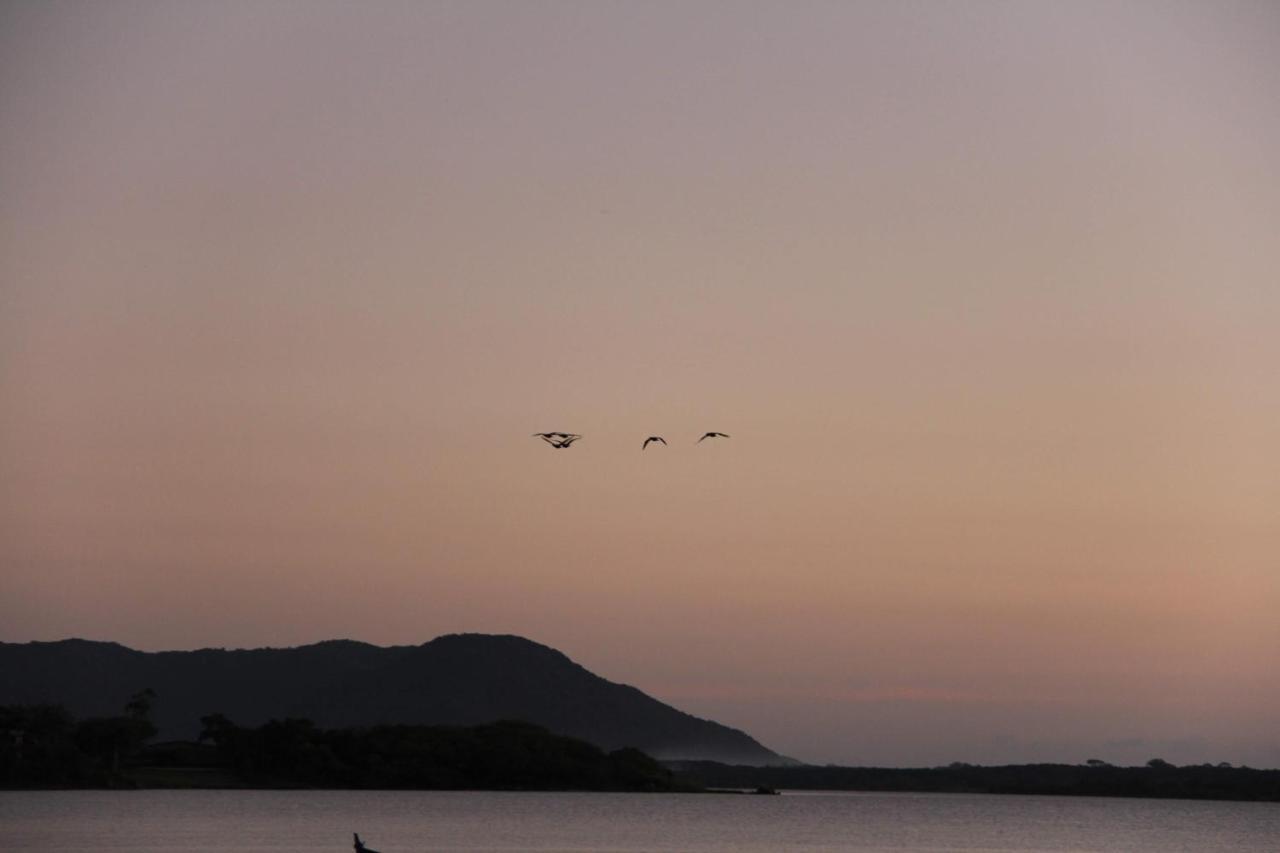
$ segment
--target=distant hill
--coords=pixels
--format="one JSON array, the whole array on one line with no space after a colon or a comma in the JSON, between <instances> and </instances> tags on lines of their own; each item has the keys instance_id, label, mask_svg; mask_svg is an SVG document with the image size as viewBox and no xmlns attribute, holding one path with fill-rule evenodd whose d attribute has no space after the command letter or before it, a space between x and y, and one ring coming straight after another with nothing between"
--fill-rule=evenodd
<instances>
[{"instance_id":1,"label":"distant hill","mask_svg":"<svg viewBox=\"0 0 1280 853\"><path fill-rule=\"evenodd\" d=\"M741 731L679 711L631 687L602 679L553 649L514 635L447 635L418 646L380 647L344 639L285 649L140 652L117 644L73 639L55 642L0 643L0 705L58 703L78 717L118 715L131 695L150 686L158 695L151 714L162 738L194 738L200 729L199 717L218 711L240 725L257 726L272 718L303 717L327 728L398 724L470 726L506 719L527 721L610 750L633 746L659 759L703 759L735 764L768 765L792 763Z\"/></svg>"}]
</instances>

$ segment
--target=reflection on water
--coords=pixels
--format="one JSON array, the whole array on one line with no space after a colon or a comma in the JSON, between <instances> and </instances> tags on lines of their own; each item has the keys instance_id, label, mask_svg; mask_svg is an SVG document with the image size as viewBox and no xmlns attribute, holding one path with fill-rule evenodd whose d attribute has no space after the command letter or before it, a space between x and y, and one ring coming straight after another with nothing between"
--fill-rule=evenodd
<instances>
[{"instance_id":1,"label":"reflection on water","mask_svg":"<svg viewBox=\"0 0 1280 853\"><path fill-rule=\"evenodd\" d=\"M933 794L791 793L780 796L462 792L277 791L0 792L0 849L82 853L121 849L199 853L220 851L290 853L350 850L353 830L381 853L420 853L431 851L765 851L807 850L968 851L1255 851L1280 849L1280 804Z\"/></svg>"}]
</instances>

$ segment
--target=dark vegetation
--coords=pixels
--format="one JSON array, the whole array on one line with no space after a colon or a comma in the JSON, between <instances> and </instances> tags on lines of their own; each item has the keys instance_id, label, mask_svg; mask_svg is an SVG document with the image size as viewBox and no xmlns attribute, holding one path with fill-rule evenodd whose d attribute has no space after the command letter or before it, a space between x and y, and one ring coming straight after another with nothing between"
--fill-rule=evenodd
<instances>
[{"instance_id":1,"label":"dark vegetation","mask_svg":"<svg viewBox=\"0 0 1280 853\"><path fill-rule=\"evenodd\" d=\"M221 650L144 653L111 643L70 640L48 643L0 644L0 705L59 704L78 717L108 717L117 714L137 685L150 685L164 698L151 717L162 739L192 739L199 733L201 716L216 708L242 725L259 726L272 719L307 718L322 728L364 728L386 724L473 726L502 719L523 720L612 751L630 745L658 758L706 759L736 763L767 764L787 761L741 731L686 714L631 687L601 679L555 650L519 637L471 634L444 636L422 645L384 648L351 641L332 641L290 649Z\"/></svg>"},{"instance_id":2,"label":"dark vegetation","mask_svg":"<svg viewBox=\"0 0 1280 853\"><path fill-rule=\"evenodd\" d=\"M305 719L272 720L256 728L241 728L220 714L206 716L199 741L144 744L154 729L138 710L120 717L74 720L62 707L48 706L0 707L0 730L6 734L0 749L0 788L92 787L303 787L326 788L658 791L693 789L640 750L625 748L608 753L584 741L555 735L543 728L522 722L501 722L469 727L394 725L326 730Z\"/></svg>"},{"instance_id":3,"label":"dark vegetation","mask_svg":"<svg viewBox=\"0 0 1280 853\"><path fill-rule=\"evenodd\" d=\"M744 790L765 793L788 789L1067 795L1280 801L1280 771L1218 765L1176 766L1156 758L1143 767L1116 767L1093 758L1083 765L1019 765L988 767L957 763L946 767L905 769L802 766L762 767L691 761L661 764L633 747L607 752L587 742L558 735L528 722L504 721L475 726L386 725L325 729L299 717L271 720L257 727L241 727L220 713L203 716L198 740L149 743L156 731L149 718L157 695L148 689L131 696L122 715L76 720L59 705L0 706L0 788L119 787L224 788L329 788L647 791Z\"/></svg>"},{"instance_id":4,"label":"dark vegetation","mask_svg":"<svg viewBox=\"0 0 1280 853\"><path fill-rule=\"evenodd\" d=\"M515 637L455 634L417 647L380 648L344 640L285 650L140 653L115 644L78 641L0 645L0 787L272 787L596 790L793 789L1040 794L1280 801L1280 771L1221 765L1176 766L1156 758L1143 767L1116 767L1094 758L1080 765L951 766L913 769L826 767L791 764L739 731L690 716L630 688L600 679L552 649ZM731 764L692 759L659 765L651 756L667 757L730 756ZM158 688L133 692L142 683Z\"/></svg>"},{"instance_id":5,"label":"dark vegetation","mask_svg":"<svg viewBox=\"0 0 1280 853\"><path fill-rule=\"evenodd\" d=\"M124 715L75 721L63 707L54 705L0 707L0 787L116 786L123 765L139 753L156 731L149 719L150 706L155 694L149 688L133 696L126 705Z\"/></svg>"},{"instance_id":6,"label":"dark vegetation","mask_svg":"<svg viewBox=\"0 0 1280 853\"><path fill-rule=\"evenodd\" d=\"M959 763L944 767L899 769L822 766L760 767L726 765L713 762L672 762L668 764L692 784L712 788L752 789L760 786L779 789L1023 794L1280 801L1280 770L1262 770L1221 764L1177 766L1156 758L1143 767L1117 767L1095 759L1083 765L1038 764L987 767Z\"/></svg>"}]
</instances>

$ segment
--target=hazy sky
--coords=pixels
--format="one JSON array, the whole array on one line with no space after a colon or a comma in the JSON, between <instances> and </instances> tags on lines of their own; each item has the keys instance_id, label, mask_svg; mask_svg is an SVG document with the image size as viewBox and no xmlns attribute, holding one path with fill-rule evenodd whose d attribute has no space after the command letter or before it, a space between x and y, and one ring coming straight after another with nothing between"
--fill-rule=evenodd
<instances>
[{"instance_id":1,"label":"hazy sky","mask_svg":"<svg viewBox=\"0 0 1280 853\"><path fill-rule=\"evenodd\" d=\"M0 640L111 639L142 649L292 645L338 637L405 645L460 631L522 634L683 709L745 729L776 750L810 761L892 765L1043 760L1280 762L1280 5L1269 2L595 3L9 2L0 18ZM549 429L585 434L571 450L555 451L529 435ZM734 436L693 445L706 429Z\"/></svg>"}]
</instances>

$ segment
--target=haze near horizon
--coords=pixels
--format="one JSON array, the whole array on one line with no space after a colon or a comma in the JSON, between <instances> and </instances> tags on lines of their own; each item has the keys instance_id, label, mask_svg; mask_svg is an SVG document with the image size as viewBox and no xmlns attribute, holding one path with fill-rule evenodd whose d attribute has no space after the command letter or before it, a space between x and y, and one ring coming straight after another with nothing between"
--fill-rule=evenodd
<instances>
[{"instance_id":1,"label":"haze near horizon","mask_svg":"<svg viewBox=\"0 0 1280 853\"><path fill-rule=\"evenodd\" d=\"M295 645L340 637L413 645L450 632L513 633L553 646L588 668L806 761L889 765L1150 759L1280 766L1280 334L1280 109L1280 11L1273 3L537 3L56 3L0 6L0 630L0 641L100 638L147 650ZM530 433L581 432L573 447L553 451Z\"/></svg>"}]
</instances>

